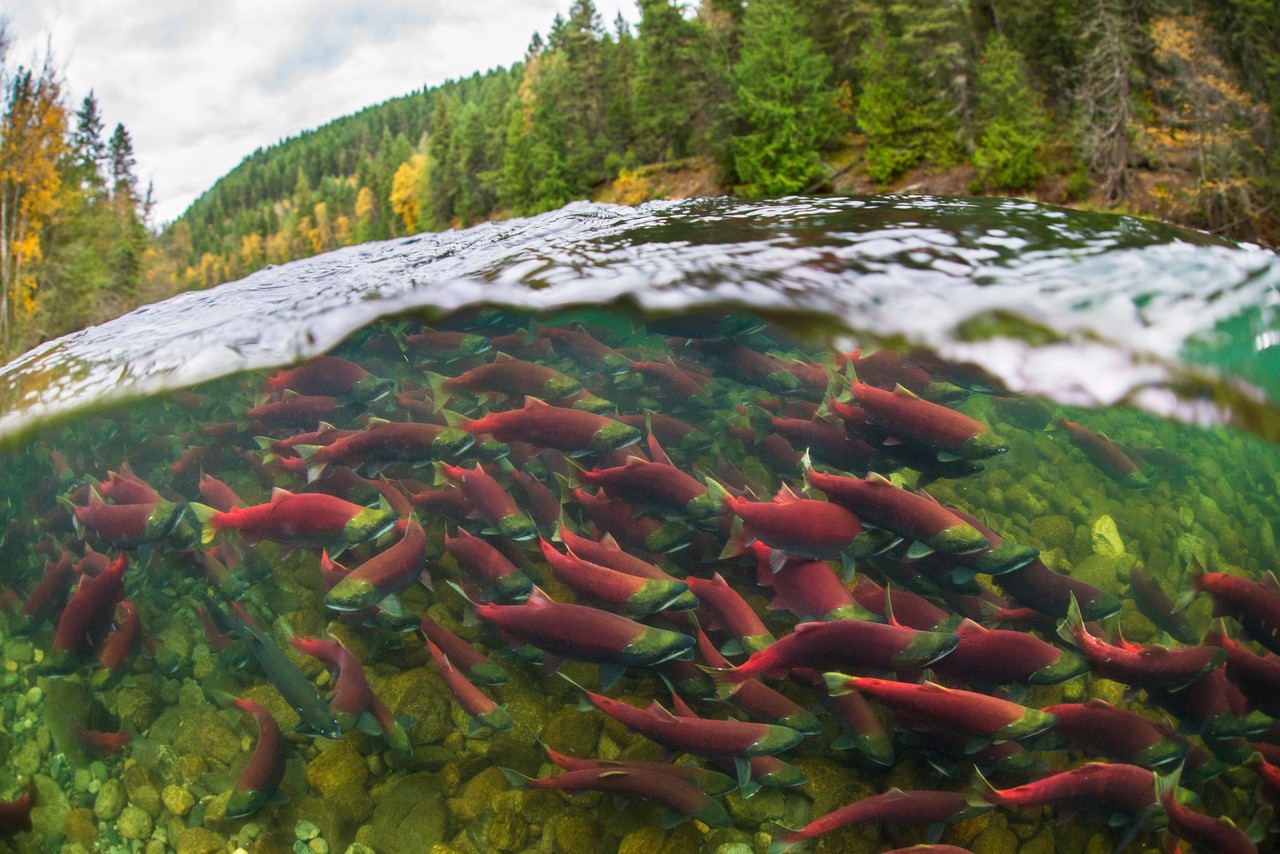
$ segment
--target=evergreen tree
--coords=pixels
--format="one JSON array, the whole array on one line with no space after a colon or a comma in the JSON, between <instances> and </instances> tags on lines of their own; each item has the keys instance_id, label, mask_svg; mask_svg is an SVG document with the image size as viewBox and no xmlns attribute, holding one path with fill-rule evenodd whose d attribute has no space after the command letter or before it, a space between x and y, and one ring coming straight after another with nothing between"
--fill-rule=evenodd
<instances>
[{"instance_id":1,"label":"evergreen tree","mask_svg":"<svg viewBox=\"0 0 1280 854\"><path fill-rule=\"evenodd\" d=\"M856 109L856 120L866 136L865 165L868 176L879 185L891 181L924 158L926 138L916 104L912 101L910 87L911 68L897 40L889 32L882 14L875 14L871 22L870 35L859 56L857 67L862 86Z\"/></svg>"},{"instance_id":2,"label":"evergreen tree","mask_svg":"<svg viewBox=\"0 0 1280 854\"><path fill-rule=\"evenodd\" d=\"M91 186L102 187L101 167L107 160L108 154L106 144L103 139L104 126L94 92L90 90L76 115L76 127L72 140L72 147L80 168L80 178L86 190Z\"/></svg>"},{"instance_id":3,"label":"evergreen tree","mask_svg":"<svg viewBox=\"0 0 1280 854\"><path fill-rule=\"evenodd\" d=\"M134 200L136 193L136 177L133 171L136 164L131 138L123 124L117 123L109 142L109 151L110 171L113 196Z\"/></svg>"},{"instance_id":4,"label":"evergreen tree","mask_svg":"<svg viewBox=\"0 0 1280 854\"><path fill-rule=\"evenodd\" d=\"M899 27L900 44L910 63L911 98L929 134L926 155L940 164L950 164L961 154L973 151L972 98L973 65L970 33L959 0L895 0L891 3L888 20Z\"/></svg>"},{"instance_id":5,"label":"evergreen tree","mask_svg":"<svg viewBox=\"0 0 1280 854\"><path fill-rule=\"evenodd\" d=\"M1047 117L1028 81L1022 59L1004 36L993 34L986 43L976 74L978 134L973 160L984 184L998 190L1019 190L1032 186L1045 172L1038 155L1047 125Z\"/></svg>"},{"instance_id":6,"label":"evergreen tree","mask_svg":"<svg viewBox=\"0 0 1280 854\"><path fill-rule=\"evenodd\" d=\"M640 146L639 157L649 160L681 158L691 153L691 143L698 103L694 96L695 78L699 68L695 60L698 46L694 25L684 17L682 7L668 0L638 0L641 17L639 25L640 39L637 60L635 94Z\"/></svg>"},{"instance_id":7,"label":"evergreen tree","mask_svg":"<svg viewBox=\"0 0 1280 854\"><path fill-rule=\"evenodd\" d=\"M818 53L805 33L805 22L800 10L781 0L754 0L747 6L742 25L741 56L735 70L738 92L738 112L746 131L734 137L736 169L747 195L768 196L797 192L824 175L819 153L837 131L841 120L837 91L829 84L830 66L826 57Z\"/></svg>"}]
</instances>

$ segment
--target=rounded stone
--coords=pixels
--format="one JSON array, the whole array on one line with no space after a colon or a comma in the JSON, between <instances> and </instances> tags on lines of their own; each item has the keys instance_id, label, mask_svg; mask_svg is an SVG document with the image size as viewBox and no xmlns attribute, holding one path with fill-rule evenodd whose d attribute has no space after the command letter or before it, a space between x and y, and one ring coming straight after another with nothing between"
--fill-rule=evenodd
<instances>
[{"instance_id":1,"label":"rounded stone","mask_svg":"<svg viewBox=\"0 0 1280 854\"><path fill-rule=\"evenodd\" d=\"M572 810L554 817L548 823L553 835L554 850L559 854L576 854L580 852L597 850L600 833L600 827L588 813Z\"/></svg>"},{"instance_id":2,"label":"rounded stone","mask_svg":"<svg viewBox=\"0 0 1280 854\"><path fill-rule=\"evenodd\" d=\"M1116 522L1111 516L1105 514L1095 519L1091 527L1091 543L1094 553L1113 558L1123 557L1125 553L1124 544L1120 536Z\"/></svg>"},{"instance_id":3,"label":"rounded stone","mask_svg":"<svg viewBox=\"0 0 1280 854\"><path fill-rule=\"evenodd\" d=\"M528 836L528 824L518 815L507 813L496 814L489 826L487 836L488 845L491 850L506 852L518 851L523 847Z\"/></svg>"},{"instance_id":4,"label":"rounded stone","mask_svg":"<svg viewBox=\"0 0 1280 854\"><path fill-rule=\"evenodd\" d=\"M126 797L124 785L118 778L112 778L102 784L95 799L93 811L97 818L103 821L113 821L120 815L126 804Z\"/></svg>"},{"instance_id":5,"label":"rounded stone","mask_svg":"<svg viewBox=\"0 0 1280 854\"><path fill-rule=\"evenodd\" d=\"M152 818L145 810L130 804L122 810L117 820L117 826L124 839L137 840L145 839L151 835L153 827Z\"/></svg>"},{"instance_id":6,"label":"rounded stone","mask_svg":"<svg viewBox=\"0 0 1280 854\"><path fill-rule=\"evenodd\" d=\"M299 819L295 824L294 830L295 836L298 840L309 841L320 836L320 829L313 823L304 819Z\"/></svg>"},{"instance_id":7,"label":"rounded stone","mask_svg":"<svg viewBox=\"0 0 1280 854\"><path fill-rule=\"evenodd\" d=\"M91 851L95 849L99 833L97 820L93 812L86 808L70 810L64 818L63 831L69 842L76 843Z\"/></svg>"},{"instance_id":8,"label":"rounded stone","mask_svg":"<svg viewBox=\"0 0 1280 854\"><path fill-rule=\"evenodd\" d=\"M972 844L973 854L1006 854L1018 850L1018 841L1016 836L1010 829L995 826L991 826L977 835Z\"/></svg>"},{"instance_id":9,"label":"rounded stone","mask_svg":"<svg viewBox=\"0 0 1280 854\"><path fill-rule=\"evenodd\" d=\"M1039 547L1045 550L1056 548L1066 549L1072 541L1074 532L1074 526L1071 520L1065 516L1056 514L1051 514L1033 518L1030 523L1030 533Z\"/></svg>"},{"instance_id":10,"label":"rounded stone","mask_svg":"<svg viewBox=\"0 0 1280 854\"><path fill-rule=\"evenodd\" d=\"M646 825L634 829L625 835L619 845L618 854L652 854L661 850L666 840L666 833L656 826Z\"/></svg>"},{"instance_id":11,"label":"rounded stone","mask_svg":"<svg viewBox=\"0 0 1280 854\"><path fill-rule=\"evenodd\" d=\"M195 798L186 788L171 784L165 786L161 794L162 801L166 809L171 813L180 817L186 815L195 803Z\"/></svg>"},{"instance_id":12,"label":"rounded stone","mask_svg":"<svg viewBox=\"0 0 1280 854\"><path fill-rule=\"evenodd\" d=\"M201 827L190 827L181 831L177 839L177 854L219 854L225 850L226 844L225 838L214 831Z\"/></svg>"},{"instance_id":13,"label":"rounded stone","mask_svg":"<svg viewBox=\"0 0 1280 854\"><path fill-rule=\"evenodd\" d=\"M362 840L380 854L412 854L419 851L430 851L432 846L444 840L448 831L448 814L444 806L444 798L433 775L420 773L400 779L379 791L372 818L367 829L367 838L362 835Z\"/></svg>"}]
</instances>

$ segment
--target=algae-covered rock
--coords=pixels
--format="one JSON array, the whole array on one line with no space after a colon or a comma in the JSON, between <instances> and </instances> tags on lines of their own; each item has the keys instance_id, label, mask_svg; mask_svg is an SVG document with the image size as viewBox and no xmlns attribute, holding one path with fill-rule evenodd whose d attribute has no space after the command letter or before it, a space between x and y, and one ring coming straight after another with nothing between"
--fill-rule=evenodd
<instances>
[{"instance_id":1,"label":"algae-covered rock","mask_svg":"<svg viewBox=\"0 0 1280 854\"><path fill-rule=\"evenodd\" d=\"M738 790L724 796L724 805L736 823L740 825L757 826L781 819L786 812L784 793L781 789L765 788L755 793L752 797L744 798Z\"/></svg>"},{"instance_id":2,"label":"algae-covered rock","mask_svg":"<svg viewBox=\"0 0 1280 854\"><path fill-rule=\"evenodd\" d=\"M112 778L102 785L98 792L94 802L93 811L97 818L104 821L112 821L118 817L126 804L126 794L124 785L119 778Z\"/></svg>"},{"instance_id":3,"label":"algae-covered rock","mask_svg":"<svg viewBox=\"0 0 1280 854\"><path fill-rule=\"evenodd\" d=\"M571 809L549 820L547 825L551 833L555 854L576 854L580 852L593 851L597 849L600 836L600 828L595 819L585 812ZM652 854L656 846L647 850L644 854ZM660 833L658 845L665 835Z\"/></svg>"},{"instance_id":4,"label":"algae-covered rock","mask_svg":"<svg viewBox=\"0 0 1280 854\"><path fill-rule=\"evenodd\" d=\"M195 802L195 798L186 788L171 784L164 787L161 793L161 799L166 809L171 813L178 816L185 816Z\"/></svg>"},{"instance_id":5,"label":"algae-covered rock","mask_svg":"<svg viewBox=\"0 0 1280 854\"><path fill-rule=\"evenodd\" d=\"M481 771L467 781L458 797L449 799L448 804L450 813L461 822L470 822L487 810L493 798L498 794L508 789L508 784L501 770L496 767L490 767Z\"/></svg>"},{"instance_id":6,"label":"algae-covered rock","mask_svg":"<svg viewBox=\"0 0 1280 854\"><path fill-rule=\"evenodd\" d=\"M990 826L974 838L971 848L973 854L1007 854L1018 850L1018 841L1014 833L1009 829L996 826Z\"/></svg>"},{"instance_id":7,"label":"algae-covered rock","mask_svg":"<svg viewBox=\"0 0 1280 854\"><path fill-rule=\"evenodd\" d=\"M151 835L153 827L152 817L144 810L131 804L123 809L116 822L116 826L125 839L136 840L145 839Z\"/></svg>"},{"instance_id":8,"label":"algae-covered rock","mask_svg":"<svg viewBox=\"0 0 1280 854\"><path fill-rule=\"evenodd\" d=\"M1041 828L1037 831L1020 846L1018 850L1019 854L1054 854L1054 836L1052 828L1047 826Z\"/></svg>"},{"instance_id":9,"label":"algae-covered rock","mask_svg":"<svg viewBox=\"0 0 1280 854\"><path fill-rule=\"evenodd\" d=\"M332 744L309 763L306 769L306 781L318 791L327 803L342 816L354 821L363 821L373 812L373 805L365 785L369 774L368 767L363 757L352 745L349 736Z\"/></svg>"},{"instance_id":10,"label":"algae-covered rock","mask_svg":"<svg viewBox=\"0 0 1280 854\"><path fill-rule=\"evenodd\" d=\"M1104 514L1093 521L1091 528L1091 542L1093 553L1108 557L1117 558L1125 556L1125 547L1118 530L1115 520L1109 515Z\"/></svg>"},{"instance_id":11,"label":"algae-covered rock","mask_svg":"<svg viewBox=\"0 0 1280 854\"><path fill-rule=\"evenodd\" d=\"M399 779L378 791L373 814L366 831L362 831L362 841L380 854L417 854L444 840L448 831L448 815L444 807L444 797L432 775L421 773Z\"/></svg>"},{"instance_id":12,"label":"algae-covered rock","mask_svg":"<svg viewBox=\"0 0 1280 854\"><path fill-rule=\"evenodd\" d=\"M1051 514L1033 518L1030 523L1030 534L1036 545L1043 550L1057 548L1066 549L1071 543L1074 533L1074 525L1070 519L1065 516L1056 514Z\"/></svg>"},{"instance_id":13,"label":"algae-covered rock","mask_svg":"<svg viewBox=\"0 0 1280 854\"><path fill-rule=\"evenodd\" d=\"M485 837L489 850L512 852L522 849L528 836L529 826L519 815L510 813L497 813L489 824Z\"/></svg>"},{"instance_id":14,"label":"algae-covered rock","mask_svg":"<svg viewBox=\"0 0 1280 854\"><path fill-rule=\"evenodd\" d=\"M69 843L78 844L90 851L95 849L99 833L98 824L93 811L86 808L80 808L69 811L64 818L63 832Z\"/></svg>"},{"instance_id":15,"label":"algae-covered rock","mask_svg":"<svg viewBox=\"0 0 1280 854\"><path fill-rule=\"evenodd\" d=\"M228 766L241 752L241 738L219 712L207 709L189 712L173 744L173 750L180 754L195 754Z\"/></svg>"},{"instance_id":16,"label":"algae-covered rock","mask_svg":"<svg viewBox=\"0 0 1280 854\"><path fill-rule=\"evenodd\" d=\"M574 757L594 757L602 726L601 716L593 710L589 712L581 712L571 706L553 713L548 719L540 739L550 748Z\"/></svg>"},{"instance_id":17,"label":"algae-covered rock","mask_svg":"<svg viewBox=\"0 0 1280 854\"><path fill-rule=\"evenodd\" d=\"M60 786L51 778L42 774L37 774L32 779L32 785L35 791L35 805L30 812L34 833L51 841L61 836L66 816L70 809L67 799Z\"/></svg>"},{"instance_id":18,"label":"algae-covered rock","mask_svg":"<svg viewBox=\"0 0 1280 854\"><path fill-rule=\"evenodd\" d=\"M439 742L454 729L451 717L449 696L438 675L432 668L421 667L406 671L384 682L380 688L379 695L389 708L398 716L409 716L416 720L409 733L414 746Z\"/></svg>"},{"instance_id":19,"label":"algae-covered rock","mask_svg":"<svg viewBox=\"0 0 1280 854\"><path fill-rule=\"evenodd\" d=\"M621 841L618 848L618 854L652 854L663 849L666 840L667 834L657 826L645 825L636 828L626 834Z\"/></svg>"},{"instance_id":20,"label":"algae-covered rock","mask_svg":"<svg viewBox=\"0 0 1280 854\"><path fill-rule=\"evenodd\" d=\"M226 844L224 837L214 831L201 827L190 827L181 831L176 840L177 854L217 854L225 850Z\"/></svg>"},{"instance_id":21,"label":"algae-covered rock","mask_svg":"<svg viewBox=\"0 0 1280 854\"><path fill-rule=\"evenodd\" d=\"M156 719L159 709L159 691L148 685L128 685L120 687L116 692L117 714L123 726L132 728L140 732L146 731Z\"/></svg>"},{"instance_id":22,"label":"algae-covered rock","mask_svg":"<svg viewBox=\"0 0 1280 854\"><path fill-rule=\"evenodd\" d=\"M1106 591L1116 592L1119 587L1118 577L1127 572L1131 564L1130 560L1123 555L1116 557L1095 553L1087 556L1073 567L1070 573L1072 578L1094 586Z\"/></svg>"},{"instance_id":23,"label":"algae-covered rock","mask_svg":"<svg viewBox=\"0 0 1280 854\"><path fill-rule=\"evenodd\" d=\"M20 748L11 756L10 761L14 772L19 776L28 777L36 773L41 768L42 758L38 744L33 740L28 740L23 742Z\"/></svg>"}]
</instances>

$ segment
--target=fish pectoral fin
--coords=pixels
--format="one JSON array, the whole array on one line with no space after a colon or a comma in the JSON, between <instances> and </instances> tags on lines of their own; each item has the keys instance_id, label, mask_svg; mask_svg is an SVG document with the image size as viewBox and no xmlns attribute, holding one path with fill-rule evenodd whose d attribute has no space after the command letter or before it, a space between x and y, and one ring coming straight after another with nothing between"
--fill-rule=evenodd
<instances>
[{"instance_id":1,"label":"fish pectoral fin","mask_svg":"<svg viewBox=\"0 0 1280 854\"><path fill-rule=\"evenodd\" d=\"M747 792L749 788L752 795L759 789L759 784L753 784L751 777L751 769L749 759L740 756L735 758L735 770L739 788L743 793L743 797L751 797Z\"/></svg>"},{"instance_id":2,"label":"fish pectoral fin","mask_svg":"<svg viewBox=\"0 0 1280 854\"><path fill-rule=\"evenodd\" d=\"M601 691L607 691L615 685L628 670L627 665L612 663L604 663L599 666L599 681Z\"/></svg>"},{"instance_id":3,"label":"fish pectoral fin","mask_svg":"<svg viewBox=\"0 0 1280 854\"><path fill-rule=\"evenodd\" d=\"M375 716L367 710L359 715L354 728L367 735L375 736L383 734L383 729Z\"/></svg>"},{"instance_id":4,"label":"fish pectoral fin","mask_svg":"<svg viewBox=\"0 0 1280 854\"><path fill-rule=\"evenodd\" d=\"M906 553L906 557L913 560L925 557L933 553L935 549L927 544L920 541L916 541L911 544Z\"/></svg>"}]
</instances>

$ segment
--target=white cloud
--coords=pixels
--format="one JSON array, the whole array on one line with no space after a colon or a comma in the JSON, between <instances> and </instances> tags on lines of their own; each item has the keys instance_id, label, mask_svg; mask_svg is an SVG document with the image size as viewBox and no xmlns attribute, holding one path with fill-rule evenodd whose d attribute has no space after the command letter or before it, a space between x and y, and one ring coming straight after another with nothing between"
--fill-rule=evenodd
<instances>
[{"instance_id":1,"label":"white cloud","mask_svg":"<svg viewBox=\"0 0 1280 854\"><path fill-rule=\"evenodd\" d=\"M0 0L0 13L9 18L10 64L32 62L49 42L66 79L72 109L93 88L110 130L121 121L133 138L140 184L155 181L158 221L170 220L252 151L381 101L450 79L519 61L534 31L545 34L557 12L566 13L571 0L383 0L373 3L345 0L166 0ZM595 0L607 28L620 10L633 24L638 17L633 0Z\"/></svg>"}]
</instances>

